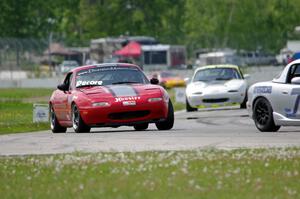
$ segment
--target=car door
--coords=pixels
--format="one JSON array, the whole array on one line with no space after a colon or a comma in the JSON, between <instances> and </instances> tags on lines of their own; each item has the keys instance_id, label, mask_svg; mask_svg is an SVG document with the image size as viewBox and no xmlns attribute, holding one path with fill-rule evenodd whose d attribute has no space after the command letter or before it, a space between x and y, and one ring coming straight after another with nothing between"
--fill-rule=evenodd
<instances>
[{"instance_id":1,"label":"car door","mask_svg":"<svg viewBox=\"0 0 300 199\"><path fill-rule=\"evenodd\" d=\"M284 83L273 83L272 91L273 111L292 119L300 118L300 112L299 108L300 98L300 85L298 84L292 84L291 81L294 77L300 77L300 64L296 64L291 66L289 71L287 75L286 82Z\"/></svg>"},{"instance_id":2,"label":"car door","mask_svg":"<svg viewBox=\"0 0 300 199\"><path fill-rule=\"evenodd\" d=\"M69 90L63 91L59 91L59 95L58 93L56 100L55 98L56 103L56 107L57 117L60 121L69 121L70 119L70 108L69 104L70 98L72 98L71 88L71 84L72 78L73 77L72 73L68 73L66 76L64 81L63 84L67 85L68 89Z\"/></svg>"}]
</instances>

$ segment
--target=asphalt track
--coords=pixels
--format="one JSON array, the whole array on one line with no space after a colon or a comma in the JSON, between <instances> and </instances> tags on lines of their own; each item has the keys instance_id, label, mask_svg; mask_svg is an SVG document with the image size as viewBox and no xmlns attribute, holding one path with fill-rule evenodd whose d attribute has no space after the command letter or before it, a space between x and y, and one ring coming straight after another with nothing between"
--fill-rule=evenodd
<instances>
[{"instance_id":1,"label":"asphalt track","mask_svg":"<svg viewBox=\"0 0 300 199\"><path fill-rule=\"evenodd\" d=\"M276 133L272 132L264 133L258 131L255 127L253 121L249 118L246 110L235 107L227 107L218 110L214 109L200 110L202 111L188 113L184 111L176 112L175 117L175 124L173 129L168 131L158 131L153 123L147 131L134 131L132 127L108 128L94 128L91 133L86 133L76 134L70 129L65 134L54 134L49 131L4 135L0 136L0 155L48 154L67 153L76 151L87 152L112 151L136 151L159 150L186 150L204 148L216 148L223 149L242 148L279 147L300 146L300 127L283 127Z\"/></svg>"}]
</instances>

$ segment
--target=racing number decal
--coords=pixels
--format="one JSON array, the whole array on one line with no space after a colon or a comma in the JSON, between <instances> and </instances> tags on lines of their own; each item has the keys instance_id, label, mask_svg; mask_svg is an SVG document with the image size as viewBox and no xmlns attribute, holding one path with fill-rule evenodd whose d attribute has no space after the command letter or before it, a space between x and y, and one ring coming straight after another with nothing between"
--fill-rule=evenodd
<instances>
[{"instance_id":1,"label":"racing number decal","mask_svg":"<svg viewBox=\"0 0 300 199\"><path fill-rule=\"evenodd\" d=\"M290 108L285 108L286 117L296 117L296 114L298 110L300 99L300 88L294 88L296 89L292 89L291 94L292 95L297 95L297 96L294 106L293 110L289 109Z\"/></svg>"},{"instance_id":2,"label":"racing number decal","mask_svg":"<svg viewBox=\"0 0 300 199\"><path fill-rule=\"evenodd\" d=\"M259 86L255 87L253 92L255 93L253 94L268 94L272 93L272 86Z\"/></svg>"}]
</instances>

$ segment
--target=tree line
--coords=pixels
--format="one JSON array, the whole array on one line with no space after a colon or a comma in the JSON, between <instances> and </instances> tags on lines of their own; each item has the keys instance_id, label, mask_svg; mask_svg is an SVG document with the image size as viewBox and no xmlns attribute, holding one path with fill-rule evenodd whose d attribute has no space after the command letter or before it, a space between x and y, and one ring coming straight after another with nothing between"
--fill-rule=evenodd
<instances>
[{"instance_id":1,"label":"tree line","mask_svg":"<svg viewBox=\"0 0 300 199\"><path fill-rule=\"evenodd\" d=\"M88 45L91 39L110 36L131 35L143 35L156 37L161 43L181 44L187 45L190 50L201 48L221 48L228 47L236 49L255 50L260 49L271 52L276 52L285 45L287 39L299 39L299 35L294 32L295 26L300 26L300 0L150 0L45 0L0 0L0 37L27 38L36 38L47 39L51 33L55 39L63 41L70 46Z\"/></svg>"}]
</instances>

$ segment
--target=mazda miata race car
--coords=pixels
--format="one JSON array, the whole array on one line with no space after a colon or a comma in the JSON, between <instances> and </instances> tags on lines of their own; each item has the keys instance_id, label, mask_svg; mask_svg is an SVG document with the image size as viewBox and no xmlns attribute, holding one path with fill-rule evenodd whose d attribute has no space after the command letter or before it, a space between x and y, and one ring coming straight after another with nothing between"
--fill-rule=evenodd
<instances>
[{"instance_id":1,"label":"mazda miata race car","mask_svg":"<svg viewBox=\"0 0 300 199\"><path fill-rule=\"evenodd\" d=\"M196 111L198 106L210 106L214 104L222 105L226 104L237 103L241 104L241 108L246 108L246 104L247 98L246 94L247 92L247 82L244 77L238 66L232 65L211 65L207 66L200 67L196 69L190 83L187 85L186 92L186 111Z\"/></svg>"},{"instance_id":2,"label":"mazda miata race car","mask_svg":"<svg viewBox=\"0 0 300 199\"><path fill-rule=\"evenodd\" d=\"M162 72L157 72L153 73L152 77L156 77L159 81L160 85L168 89L176 87L185 87L186 85L186 84L183 78L180 77L180 76L168 71L160 71Z\"/></svg>"},{"instance_id":3,"label":"mazda miata race car","mask_svg":"<svg viewBox=\"0 0 300 199\"><path fill-rule=\"evenodd\" d=\"M300 110L298 110L299 105L300 101L300 60L296 60L288 64L278 76L271 81L267 82L262 82L254 84L249 88L248 93L248 97L247 108L251 117L252 117L258 130L263 131L275 131L279 130L280 126L295 126L300 125Z\"/></svg>"},{"instance_id":4,"label":"mazda miata race car","mask_svg":"<svg viewBox=\"0 0 300 199\"><path fill-rule=\"evenodd\" d=\"M153 79L149 82L145 75L138 66L130 64L119 63L115 64L102 64L75 68L66 75L63 84L58 85L58 89L53 92L49 103L51 128L53 133L66 132L67 127L73 127L75 132L89 132L92 127L117 127L125 125L129 126L133 126L135 130L143 130L147 129L149 123L155 123L158 130L168 130L173 127L174 119L174 113L172 104L168 94L161 86L155 84L159 83L157 79Z\"/></svg>"}]
</instances>

